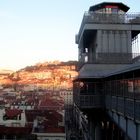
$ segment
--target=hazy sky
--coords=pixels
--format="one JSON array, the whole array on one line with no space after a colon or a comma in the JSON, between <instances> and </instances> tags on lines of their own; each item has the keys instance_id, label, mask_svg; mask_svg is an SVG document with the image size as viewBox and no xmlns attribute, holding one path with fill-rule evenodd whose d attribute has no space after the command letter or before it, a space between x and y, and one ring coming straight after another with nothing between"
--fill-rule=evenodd
<instances>
[{"instance_id":1,"label":"hazy sky","mask_svg":"<svg viewBox=\"0 0 140 140\"><path fill-rule=\"evenodd\" d=\"M33 65L38 62L42 62L46 61L55 60L67 61L70 60L77 60L78 49L75 43L75 34L77 34L81 23L84 12L87 11L90 6L104 1L98 0L0 0L0 68L13 69L17 69L22 68L28 65ZM120 2L123 2L131 8L130 12L136 12L140 11L139 4L139 0L124 0Z\"/></svg>"}]
</instances>

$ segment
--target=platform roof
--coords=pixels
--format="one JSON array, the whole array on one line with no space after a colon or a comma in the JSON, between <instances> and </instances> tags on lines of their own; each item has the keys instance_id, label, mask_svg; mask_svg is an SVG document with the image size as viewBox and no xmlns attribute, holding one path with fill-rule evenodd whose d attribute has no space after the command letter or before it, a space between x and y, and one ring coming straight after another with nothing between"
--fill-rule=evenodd
<instances>
[{"instance_id":1,"label":"platform roof","mask_svg":"<svg viewBox=\"0 0 140 140\"><path fill-rule=\"evenodd\" d=\"M114 64L107 64L109 65L103 64L86 64L80 69L79 74L76 78L75 80L78 79L90 79L95 78L93 79L103 78L109 76L109 75L119 71L120 69L123 70L127 67L128 67L129 64L116 64L118 65Z\"/></svg>"},{"instance_id":2,"label":"platform roof","mask_svg":"<svg viewBox=\"0 0 140 140\"><path fill-rule=\"evenodd\" d=\"M106 77L107 77L111 76L125 73L130 72L137 71L135 70L140 70L140 62L136 62L138 63L134 63L127 66L123 68L122 68L119 70L114 71L106 75Z\"/></svg>"},{"instance_id":3,"label":"platform roof","mask_svg":"<svg viewBox=\"0 0 140 140\"><path fill-rule=\"evenodd\" d=\"M103 8L108 5L114 6L118 6L122 11L127 12L130 8L126 5L120 2L103 2L98 4L97 4L90 7L89 10L90 11L95 11Z\"/></svg>"},{"instance_id":4,"label":"platform roof","mask_svg":"<svg viewBox=\"0 0 140 140\"><path fill-rule=\"evenodd\" d=\"M137 63L125 65L111 65L111 64L104 66L106 65L92 65L88 64L83 67L80 71L79 76L78 75L75 79L76 82L79 78L79 80L82 79L97 79L104 78L112 76L126 73L131 72L138 70L140 70L140 62L137 62Z\"/></svg>"}]
</instances>

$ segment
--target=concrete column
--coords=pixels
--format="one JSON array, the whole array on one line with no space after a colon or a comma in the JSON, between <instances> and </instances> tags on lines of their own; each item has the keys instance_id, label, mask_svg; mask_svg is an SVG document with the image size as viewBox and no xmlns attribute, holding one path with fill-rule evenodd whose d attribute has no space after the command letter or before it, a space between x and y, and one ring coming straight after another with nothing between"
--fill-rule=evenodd
<instances>
[{"instance_id":1,"label":"concrete column","mask_svg":"<svg viewBox=\"0 0 140 140\"><path fill-rule=\"evenodd\" d=\"M111 31L110 29L109 34L109 52L112 52L110 53L114 52L115 49L114 44L114 40L115 42L114 37L114 31Z\"/></svg>"},{"instance_id":2,"label":"concrete column","mask_svg":"<svg viewBox=\"0 0 140 140\"><path fill-rule=\"evenodd\" d=\"M131 43L132 39L131 31L127 31L127 45L128 49L127 47L128 52L127 50L128 53L132 53L132 45L131 47L132 41Z\"/></svg>"},{"instance_id":3,"label":"concrete column","mask_svg":"<svg viewBox=\"0 0 140 140\"><path fill-rule=\"evenodd\" d=\"M97 41L98 43L97 38L97 33L93 36L92 41L91 43L90 43L88 47L89 47L88 50L88 58L89 62L92 62L96 60L96 54L98 46Z\"/></svg>"},{"instance_id":4,"label":"concrete column","mask_svg":"<svg viewBox=\"0 0 140 140\"><path fill-rule=\"evenodd\" d=\"M81 41L79 45L78 51L79 55L78 53L79 57L78 55L79 58L78 59L83 62L84 62L83 52L84 52L83 39L81 39Z\"/></svg>"},{"instance_id":5,"label":"concrete column","mask_svg":"<svg viewBox=\"0 0 140 140\"><path fill-rule=\"evenodd\" d=\"M115 40L114 40L116 44L115 45L115 51L116 53L120 53L121 48L120 50L121 47L121 44L120 37L121 39L120 35L122 34L118 33L121 31L116 31L115 34Z\"/></svg>"},{"instance_id":6,"label":"concrete column","mask_svg":"<svg viewBox=\"0 0 140 140\"><path fill-rule=\"evenodd\" d=\"M102 37L102 31L101 30L97 30L97 51L95 52L99 53L102 52L102 46L103 48L102 44L102 40L103 42Z\"/></svg>"},{"instance_id":7,"label":"concrete column","mask_svg":"<svg viewBox=\"0 0 140 140\"><path fill-rule=\"evenodd\" d=\"M92 44L89 48L88 53L88 62L92 62L95 57L95 53L93 51L93 47Z\"/></svg>"},{"instance_id":8,"label":"concrete column","mask_svg":"<svg viewBox=\"0 0 140 140\"><path fill-rule=\"evenodd\" d=\"M126 31L122 31L122 35L121 39L122 41L121 40L122 44L121 52L123 53L127 53L127 49L128 51L127 46L128 48L127 43L127 32Z\"/></svg>"},{"instance_id":9,"label":"concrete column","mask_svg":"<svg viewBox=\"0 0 140 140\"><path fill-rule=\"evenodd\" d=\"M103 45L102 52L104 53L108 52L108 34L106 33L108 33L105 29L103 32L102 30L102 35Z\"/></svg>"}]
</instances>

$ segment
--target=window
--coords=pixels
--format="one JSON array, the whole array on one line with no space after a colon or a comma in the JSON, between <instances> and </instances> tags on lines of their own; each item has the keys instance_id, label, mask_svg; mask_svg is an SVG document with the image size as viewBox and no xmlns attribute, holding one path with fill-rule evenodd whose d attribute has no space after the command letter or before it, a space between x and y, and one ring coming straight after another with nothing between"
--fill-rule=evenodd
<instances>
[{"instance_id":1,"label":"window","mask_svg":"<svg viewBox=\"0 0 140 140\"><path fill-rule=\"evenodd\" d=\"M132 80L129 80L128 83L128 92L133 92L134 90L134 85Z\"/></svg>"},{"instance_id":2,"label":"window","mask_svg":"<svg viewBox=\"0 0 140 140\"><path fill-rule=\"evenodd\" d=\"M106 8L106 13L111 13L111 8Z\"/></svg>"},{"instance_id":3,"label":"window","mask_svg":"<svg viewBox=\"0 0 140 140\"><path fill-rule=\"evenodd\" d=\"M118 13L118 9L116 8L112 8L112 13Z\"/></svg>"}]
</instances>

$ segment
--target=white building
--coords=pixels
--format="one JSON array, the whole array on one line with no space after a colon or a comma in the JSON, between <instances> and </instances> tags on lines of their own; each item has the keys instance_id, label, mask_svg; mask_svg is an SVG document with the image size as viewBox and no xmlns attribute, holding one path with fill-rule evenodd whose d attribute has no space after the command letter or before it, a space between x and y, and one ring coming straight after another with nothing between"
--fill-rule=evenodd
<instances>
[{"instance_id":1,"label":"white building","mask_svg":"<svg viewBox=\"0 0 140 140\"><path fill-rule=\"evenodd\" d=\"M0 112L0 125L3 125L9 127L25 127L26 120L25 117L25 112L21 110L16 109L12 109L4 110L6 109L1 109Z\"/></svg>"}]
</instances>

